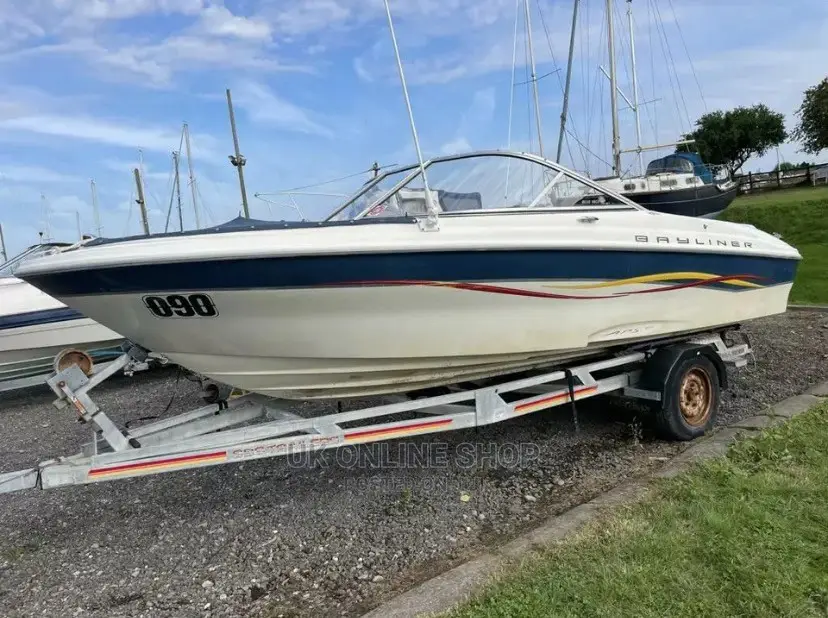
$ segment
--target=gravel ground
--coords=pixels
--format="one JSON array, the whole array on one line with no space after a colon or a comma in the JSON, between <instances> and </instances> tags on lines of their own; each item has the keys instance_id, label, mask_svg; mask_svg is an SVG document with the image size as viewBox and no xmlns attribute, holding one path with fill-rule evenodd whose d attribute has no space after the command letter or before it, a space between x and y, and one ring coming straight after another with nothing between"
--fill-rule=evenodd
<instances>
[{"instance_id":1,"label":"gravel ground","mask_svg":"<svg viewBox=\"0 0 828 618\"><path fill-rule=\"evenodd\" d=\"M581 431L576 433L567 411L561 408L485 428L385 443L385 466L356 466L342 455L377 455L376 446L325 453L311 462L270 459L101 484L0 495L0 613L4 616L256 616L357 615L406 587L472 556L487 544L504 541L541 519L588 499L630 477L659 466L683 446L655 440L629 409L604 398L579 403ZM731 373L731 389L725 393L719 422L732 422L828 378L828 314L795 312L756 322L745 329L756 351L757 364ZM89 431L52 407L49 391L33 389L13 395L0 395L0 459L4 471L26 467L50 456L76 452ZM166 369L113 380L97 390L96 400L119 422L146 414L173 414L198 406L196 385L178 376L176 369ZM417 447L430 459L430 465L403 466L399 444Z\"/></svg>"}]
</instances>

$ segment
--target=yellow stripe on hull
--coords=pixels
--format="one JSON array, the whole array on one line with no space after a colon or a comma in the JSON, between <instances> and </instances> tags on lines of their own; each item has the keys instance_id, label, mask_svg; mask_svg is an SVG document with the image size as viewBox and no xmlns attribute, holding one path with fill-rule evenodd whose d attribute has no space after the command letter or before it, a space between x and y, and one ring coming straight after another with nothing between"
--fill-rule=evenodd
<instances>
[{"instance_id":1,"label":"yellow stripe on hull","mask_svg":"<svg viewBox=\"0 0 828 618\"><path fill-rule=\"evenodd\" d=\"M668 281L687 280L692 280L703 281L715 279L719 279L718 275L696 272L674 272L672 273L664 273L640 276L592 284L558 285L544 285L543 287L555 289L578 289L583 290L616 287L626 285L652 283ZM718 282L739 287L758 288L763 287L755 283L738 279L720 281Z\"/></svg>"}]
</instances>

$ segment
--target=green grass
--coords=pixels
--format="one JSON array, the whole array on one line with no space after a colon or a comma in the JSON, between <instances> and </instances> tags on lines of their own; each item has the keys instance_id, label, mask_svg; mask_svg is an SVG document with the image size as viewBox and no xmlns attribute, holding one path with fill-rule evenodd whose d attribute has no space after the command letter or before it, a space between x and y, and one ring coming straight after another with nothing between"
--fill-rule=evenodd
<instances>
[{"instance_id":1,"label":"green grass","mask_svg":"<svg viewBox=\"0 0 828 618\"><path fill-rule=\"evenodd\" d=\"M762 194L740 197L721 215L721 219L752 224L763 231L780 233L785 241L797 247L803 257L791 295L791 302L802 303L828 304L828 187L810 188L770 191Z\"/></svg>"},{"instance_id":2,"label":"green grass","mask_svg":"<svg viewBox=\"0 0 828 618\"><path fill-rule=\"evenodd\" d=\"M785 425L732 446L727 457L710 461L659 486L645 502L619 509L577 534L548 549L541 557L523 564L472 601L449 614L453 618L487 616L670 617L729 616L828 616L828 404L823 404Z\"/></svg>"}]
</instances>

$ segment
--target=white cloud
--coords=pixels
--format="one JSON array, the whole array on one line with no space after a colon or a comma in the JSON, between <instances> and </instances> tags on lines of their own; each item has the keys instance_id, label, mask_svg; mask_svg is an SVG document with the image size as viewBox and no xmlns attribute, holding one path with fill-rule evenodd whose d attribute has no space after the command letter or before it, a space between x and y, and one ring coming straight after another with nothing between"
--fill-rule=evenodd
<instances>
[{"instance_id":1,"label":"white cloud","mask_svg":"<svg viewBox=\"0 0 828 618\"><path fill-rule=\"evenodd\" d=\"M53 9L64 12L73 25L89 20L103 21L108 20L122 20L155 13L168 15L173 14L193 15L201 11L204 6L203 0L52 0Z\"/></svg>"},{"instance_id":2,"label":"white cloud","mask_svg":"<svg viewBox=\"0 0 828 618\"><path fill-rule=\"evenodd\" d=\"M177 73L208 70L293 71L313 72L310 66L286 61L274 54L275 47L271 40L272 26L260 15L243 16L235 14L220 3L207 5L203 0L32 0L27 5L21 0L11 8L0 11L0 50L7 49L0 57L0 63L11 64L44 56L77 56L97 72L95 77L118 81L138 81L144 85L169 86ZM163 27L137 32L129 25L131 17L161 17L158 23ZM162 18L173 14L183 16L184 24L165 32L167 21Z\"/></svg>"},{"instance_id":3,"label":"white cloud","mask_svg":"<svg viewBox=\"0 0 828 618\"><path fill-rule=\"evenodd\" d=\"M442 155L449 155L473 150L473 148L465 137L458 137L444 144L439 148Z\"/></svg>"},{"instance_id":4,"label":"white cloud","mask_svg":"<svg viewBox=\"0 0 828 618\"><path fill-rule=\"evenodd\" d=\"M119 80L139 78L144 85L164 86L169 84L176 73L182 71L228 69L239 69L267 71L312 72L312 67L296 64L285 64L263 51L258 41L235 38L214 38L201 34L181 34L169 37L156 44L132 45L107 47L91 39L76 39L60 44L39 46L4 56L0 60L8 62L35 55L59 55L73 54L83 57L91 66L110 70L105 77Z\"/></svg>"},{"instance_id":5,"label":"white cloud","mask_svg":"<svg viewBox=\"0 0 828 618\"><path fill-rule=\"evenodd\" d=\"M366 63L364 59L360 57L356 57L353 61L353 65L354 71L358 78L363 81L367 83L373 82L373 77L366 67Z\"/></svg>"},{"instance_id":6,"label":"white cloud","mask_svg":"<svg viewBox=\"0 0 828 618\"><path fill-rule=\"evenodd\" d=\"M84 180L82 178L72 175L65 174L43 167L31 165L16 165L0 164L0 182L23 183L41 184L48 183L76 183Z\"/></svg>"},{"instance_id":7,"label":"white cloud","mask_svg":"<svg viewBox=\"0 0 828 618\"><path fill-rule=\"evenodd\" d=\"M271 28L267 22L259 18L234 15L226 7L216 5L206 8L200 15L200 29L209 35L233 37L252 40L266 40L270 38Z\"/></svg>"},{"instance_id":8,"label":"white cloud","mask_svg":"<svg viewBox=\"0 0 828 618\"><path fill-rule=\"evenodd\" d=\"M277 31L290 35L302 35L321 30L346 21L353 15L352 10L345 2L337 0L295 0L295 1L281 5L288 8L272 7L265 7L263 13Z\"/></svg>"},{"instance_id":9,"label":"white cloud","mask_svg":"<svg viewBox=\"0 0 828 618\"><path fill-rule=\"evenodd\" d=\"M87 116L78 116L51 114L37 114L10 118L0 121L0 128L8 132L20 132L74 139L133 149L138 148L160 152L170 152L178 147L180 140L180 130L156 126L134 125L126 122ZM194 149L198 151L200 158L216 157L215 152L216 140L211 136L204 134L194 134L192 138Z\"/></svg>"},{"instance_id":10,"label":"white cloud","mask_svg":"<svg viewBox=\"0 0 828 618\"><path fill-rule=\"evenodd\" d=\"M251 120L276 127L283 130L303 133L327 137L333 137L331 130L313 119L313 113L284 99L277 95L264 85L253 81L245 81L233 88L234 101L247 113Z\"/></svg>"},{"instance_id":11,"label":"white cloud","mask_svg":"<svg viewBox=\"0 0 828 618\"><path fill-rule=\"evenodd\" d=\"M54 198L46 197L46 202L51 216L65 217L70 216L74 217L76 212L84 214L88 211L91 213L92 209L91 204L75 195L61 195Z\"/></svg>"}]
</instances>

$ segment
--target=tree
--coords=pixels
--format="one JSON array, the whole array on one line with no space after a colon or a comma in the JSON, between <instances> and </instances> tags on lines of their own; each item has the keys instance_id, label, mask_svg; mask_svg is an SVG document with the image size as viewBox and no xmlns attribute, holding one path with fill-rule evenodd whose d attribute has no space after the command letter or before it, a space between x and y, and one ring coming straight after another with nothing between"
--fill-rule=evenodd
<instances>
[{"instance_id":1,"label":"tree","mask_svg":"<svg viewBox=\"0 0 828 618\"><path fill-rule=\"evenodd\" d=\"M812 154L817 154L824 149L828 149L828 76L818 84L808 89L804 92L803 102L795 114L799 117L799 121L793 133L793 138L803 144L802 151Z\"/></svg>"},{"instance_id":2,"label":"tree","mask_svg":"<svg viewBox=\"0 0 828 618\"><path fill-rule=\"evenodd\" d=\"M806 161L801 163L783 162L779 163L774 167L772 171L779 171L784 172L791 171L807 167L811 164Z\"/></svg>"},{"instance_id":3,"label":"tree","mask_svg":"<svg viewBox=\"0 0 828 618\"><path fill-rule=\"evenodd\" d=\"M732 110L724 111L719 110L705 114L696 121L696 130L683 136L684 140L694 140L694 143L682 146L681 151L697 151L706 164L714 165L724 165L732 175L737 172L751 156L762 156L770 149L784 142L787 137L784 125L784 115L773 111L763 104L758 104L751 107L738 107Z\"/></svg>"}]
</instances>

